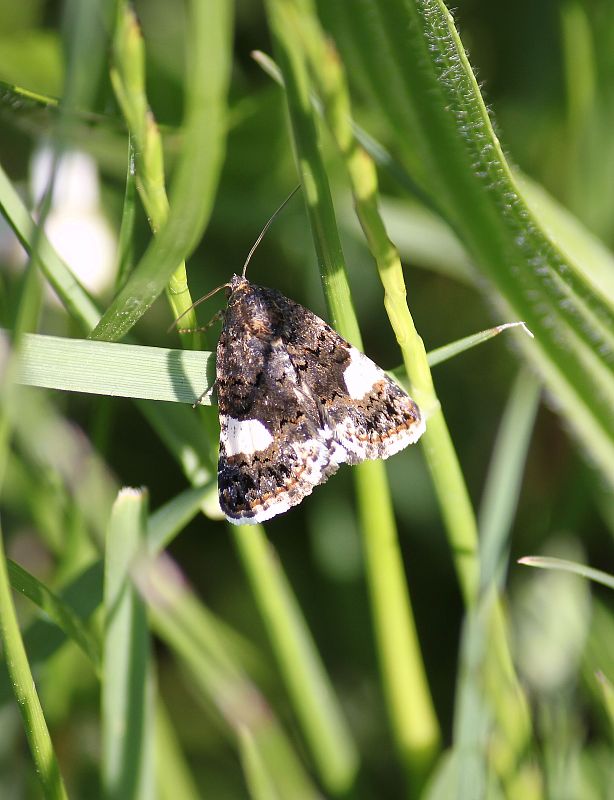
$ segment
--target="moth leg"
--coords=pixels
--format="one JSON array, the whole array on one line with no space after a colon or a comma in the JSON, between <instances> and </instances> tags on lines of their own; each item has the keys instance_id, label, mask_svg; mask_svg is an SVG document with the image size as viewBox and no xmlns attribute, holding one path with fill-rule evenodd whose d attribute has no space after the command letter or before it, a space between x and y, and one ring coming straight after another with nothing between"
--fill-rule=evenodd
<instances>
[{"instance_id":1,"label":"moth leg","mask_svg":"<svg viewBox=\"0 0 614 800\"><path fill-rule=\"evenodd\" d=\"M223 319L224 313L224 309L220 309L205 325L194 328L178 328L177 331L180 334L186 334L191 333L204 332L217 322Z\"/></svg>"},{"instance_id":2,"label":"moth leg","mask_svg":"<svg viewBox=\"0 0 614 800\"><path fill-rule=\"evenodd\" d=\"M211 395L216 391L217 383L217 378L211 386L206 389L197 399L192 405L192 408L196 408L198 405L203 404L204 399Z\"/></svg>"}]
</instances>

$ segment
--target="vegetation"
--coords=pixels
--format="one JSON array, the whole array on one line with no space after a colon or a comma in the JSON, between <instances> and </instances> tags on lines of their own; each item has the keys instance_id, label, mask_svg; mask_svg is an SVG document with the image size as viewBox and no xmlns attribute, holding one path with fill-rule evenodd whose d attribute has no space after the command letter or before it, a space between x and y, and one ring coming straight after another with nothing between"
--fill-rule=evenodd
<instances>
[{"instance_id":1,"label":"vegetation","mask_svg":"<svg viewBox=\"0 0 614 800\"><path fill-rule=\"evenodd\" d=\"M50 4L26 0L0 11L0 183L3 341L0 422L0 642L0 797L197 798L606 798L613 792L614 676L611 557L614 528L614 268L612 226L613 10L607 0L570 0L558 7L461 3L453 18L440 0L270 0L233 5L225 1ZM295 509L263 527L231 527L221 521L216 499L217 422L213 395L195 410L192 402L213 385L216 328L194 332L224 303L219 294L193 309L192 302L237 273L264 223L298 182L302 190L281 213L250 262L249 279L276 288L330 320L338 331L406 383L428 419L422 442L389 460L344 469ZM188 333L166 331L179 316Z\"/></svg>"}]
</instances>

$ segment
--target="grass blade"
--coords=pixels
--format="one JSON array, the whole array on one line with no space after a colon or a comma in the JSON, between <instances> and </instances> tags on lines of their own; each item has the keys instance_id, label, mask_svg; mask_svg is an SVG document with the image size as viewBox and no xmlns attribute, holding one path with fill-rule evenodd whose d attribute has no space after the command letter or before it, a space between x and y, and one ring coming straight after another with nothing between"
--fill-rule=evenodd
<instances>
[{"instance_id":1,"label":"grass blade","mask_svg":"<svg viewBox=\"0 0 614 800\"><path fill-rule=\"evenodd\" d=\"M20 355L20 367L16 378L21 384L59 390L192 404L202 395L201 405L211 405L213 400L215 353L207 351L185 351L174 349L47 336L36 334L23 334ZM518 326L530 334L522 322L503 324L466 337L426 353L429 367L438 365L492 338L505 330ZM393 371L401 377L407 373L403 367Z\"/></svg>"},{"instance_id":2,"label":"grass blade","mask_svg":"<svg viewBox=\"0 0 614 800\"><path fill-rule=\"evenodd\" d=\"M60 601L85 623L97 609L102 600L103 573L102 562L98 561L84 570L59 593ZM26 630L23 637L31 666L35 670L43 666L47 661L67 640L61 628L43 619L37 619ZM6 703L12 694L8 677L5 673L6 665L0 666L0 704Z\"/></svg>"},{"instance_id":3,"label":"grass blade","mask_svg":"<svg viewBox=\"0 0 614 800\"><path fill-rule=\"evenodd\" d=\"M201 797L190 772L167 711L161 700L157 702L156 717L156 765L157 783L156 787L160 800L175 800L179 798L183 800L197 800Z\"/></svg>"},{"instance_id":4,"label":"grass blade","mask_svg":"<svg viewBox=\"0 0 614 800\"><path fill-rule=\"evenodd\" d=\"M27 334L23 338L18 381L24 384L61 390L193 404L205 390L211 390L215 379L214 372L215 359L213 353L203 351L187 352L170 349ZM211 393L202 399L207 404L211 404Z\"/></svg>"},{"instance_id":5,"label":"grass blade","mask_svg":"<svg viewBox=\"0 0 614 800\"><path fill-rule=\"evenodd\" d=\"M614 589L614 576L597 569L592 568L585 565L563 559L553 557L537 556L526 556L518 559L518 563L539 568L546 569L560 570L572 573L601 584L611 589Z\"/></svg>"},{"instance_id":6,"label":"grass blade","mask_svg":"<svg viewBox=\"0 0 614 800\"><path fill-rule=\"evenodd\" d=\"M105 563L104 598L105 619L101 708L102 712L102 781L105 799L151 798L153 774L153 725L151 701L152 683L149 634L144 606L132 583L131 571L135 557L142 551L146 528L146 496L141 490L123 489L116 500L108 529Z\"/></svg>"},{"instance_id":7,"label":"grass blade","mask_svg":"<svg viewBox=\"0 0 614 800\"><path fill-rule=\"evenodd\" d=\"M397 0L384 4L358 3L351 14L343 4L335 3L340 41L348 38L344 24L351 33L354 59L378 60L360 67L369 77L375 105L388 118L402 162L419 185L435 198L480 268L499 291L512 318L523 319L535 336L535 341L517 339L524 355L536 367L582 445L586 447L610 483L614 484L614 370L613 366L614 318L611 292L605 293L584 265L567 258L539 224L507 164L453 21L442 0Z\"/></svg>"},{"instance_id":8,"label":"grass blade","mask_svg":"<svg viewBox=\"0 0 614 800\"><path fill-rule=\"evenodd\" d=\"M388 711L396 744L409 780L420 783L437 747L439 731L421 658L399 551L397 534L384 467L380 461L358 464L353 471L357 489L373 614ZM361 337L352 304L328 181L320 153L311 99L310 84L303 47L295 31L293 5L275 0L268 0L266 7L276 55L283 74L294 142L325 294L332 319L338 331L356 346L361 347ZM391 571L385 576L380 572L384 560ZM412 702L407 706L401 701L412 691Z\"/></svg>"},{"instance_id":9,"label":"grass blade","mask_svg":"<svg viewBox=\"0 0 614 800\"><path fill-rule=\"evenodd\" d=\"M525 325L524 322L513 322L505 323L466 337L428 352L427 357L428 364L431 368L444 362L498 335L504 331L518 327L529 336L533 339L533 335Z\"/></svg>"},{"instance_id":10,"label":"grass blade","mask_svg":"<svg viewBox=\"0 0 614 800\"><path fill-rule=\"evenodd\" d=\"M0 528L0 637L4 657L8 667L14 694L18 704L38 777L41 783L44 797L49 800L67 800L67 795L44 716L21 636L12 599L2 534Z\"/></svg>"},{"instance_id":11,"label":"grass blade","mask_svg":"<svg viewBox=\"0 0 614 800\"><path fill-rule=\"evenodd\" d=\"M129 169L125 200L130 200L128 193L131 187L131 168L133 164L137 177L137 187L150 224L154 234L165 224L168 214L168 198L166 193L162 141L158 126L147 100L145 84L145 60L144 43L134 10L128 3L123 1L118 4L118 14L114 40L111 79L115 94L129 127L130 135ZM185 263L182 259L170 277L167 293L174 318L186 313L186 327L195 328L197 324L188 287ZM124 223L126 220L126 204L124 204ZM131 145L133 137L135 145L134 152Z\"/></svg>"},{"instance_id":12,"label":"grass blade","mask_svg":"<svg viewBox=\"0 0 614 800\"><path fill-rule=\"evenodd\" d=\"M28 253L32 253L32 248L36 242L37 264L72 316L79 321L86 332L94 326L100 317L98 310L85 291L67 266L58 255L43 232L37 233L37 227L25 205L15 190L1 166L0 167L0 208L5 218Z\"/></svg>"},{"instance_id":13,"label":"grass blade","mask_svg":"<svg viewBox=\"0 0 614 800\"><path fill-rule=\"evenodd\" d=\"M480 513L480 592L478 602L468 613L462 635L454 728L454 760L459 797L479 786L485 791L489 780L495 777L508 797L515 797L531 769L522 761L530 740L530 718L527 700L517 676L510 651L508 623L500 598L500 586L506 571L511 527L518 500L523 472L540 396L540 385L531 374L521 372L511 393L502 419L490 465ZM496 747L489 746L495 740Z\"/></svg>"},{"instance_id":14,"label":"grass blade","mask_svg":"<svg viewBox=\"0 0 614 800\"><path fill-rule=\"evenodd\" d=\"M35 604L54 623L63 631L67 638L73 641L88 657L97 672L100 667L101 656L99 642L90 632L79 616L75 613L71 607L36 578L14 562L8 560L8 573L13 589L20 592Z\"/></svg>"},{"instance_id":15,"label":"grass blade","mask_svg":"<svg viewBox=\"0 0 614 800\"><path fill-rule=\"evenodd\" d=\"M126 284L117 296L92 334L92 338L116 340L122 337L149 307L167 284L177 265L188 256L200 238L210 213L224 150L226 96L231 60L231 6L224 0L215 0L206 4L193 0L189 5L189 35L183 144L175 170L168 217L165 224L155 237Z\"/></svg>"},{"instance_id":16,"label":"grass blade","mask_svg":"<svg viewBox=\"0 0 614 800\"><path fill-rule=\"evenodd\" d=\"M122 207L122 217L120 230L118 238L116 288L121 288L125 283L132 268L133 256L133 239L136 210L136 186L135 145L133 137L129 134L128 141L128 164L125 191Z\"/></svg>"},{"instance_id":17,"label":"grass blade","mask_svg":"<svg viewBox=\"0 0 614 800\"><path fill-rule=\"evenodd\" d=\"M247 729L239 730L239 746L242 765L250 796L254 800L279 800L279 796L275 789L274 782L270 776L263 758L259 752L253 737Z\"/></svg>"},{"instance_id":18,"label":"grass blade","mask_svg":"<svg viewBox=\"0 0 614 800\"><path fill-rule=\"evenodd\" d=\"M148 551L155 554L168 546L173 539L197 514L212 491L217 493L217 485L212 482L201 486L189 487L166 503L149 516L147 528L147 543Z\"/></svg>"},{"instance_id":19,"label":"grass blade","mask_svg":"<svg viewBox=\"0 0 614 800\"><path fill-rule=\"evenodd\" d=\"M209 615L190 590L185 579L169 559L165 558L152 562L141 562L135 574L138 587L149 608L153 625L157 633L189 670L195 691L215 707L232 733L237 737L248 731L260 753L280 797L302 798L316 800L319 795L303 768L273 711L257 687L238 666L232 654L228 650L217 626L212 625Z\"/></svg>"},{"instance_id":20,"label":"grass blade","mask_svg":"<svg viewBox=\"0 0 614 800\"><path fill-rule=\"evenodd\" d=\"M602 689L604 701L604 705L609 719L613 737L614 737L614 686L610 680L602 673L598 672L596 676Z\"/></svg>"},{"instance_id":21,"label":"grass blade","mask_svg":"<svg viewBox=\"0 0 614 800\"><path fill-rule=\"evenodd\" d=\"M481 586L483 590L492 584L498 585L502 582L507 561L507 554L512 523L517 506L528 449L539 404L540 385L531 374L522 371L516 381L509 398L499 429L496 443L489 468L479 515L480 540Z\"/></svg>"},{"instance_id":22,"label":"grass blade","mask_svg":"<svg viewBox=\"0 0 614 800\"><path fill-rule=\"evenodd\" d=\"M253 592L262 615L286 686L306 740L324 784L335 795L344 793L352 784L356 776L358 756L352 735L344 718L299 607L261 526L233 526L232 531Z\"/></svg>"}]
</instances>

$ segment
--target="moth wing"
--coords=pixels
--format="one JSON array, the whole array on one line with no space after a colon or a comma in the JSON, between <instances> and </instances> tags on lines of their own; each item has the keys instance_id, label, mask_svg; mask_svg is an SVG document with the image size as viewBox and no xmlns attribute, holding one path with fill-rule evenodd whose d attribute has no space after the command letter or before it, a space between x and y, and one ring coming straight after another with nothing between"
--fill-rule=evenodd
<instances>
[{"instance_id":1,"label":"moth wing","mask_svg":"<svg viewBox=\"0 0 614 800\"><path fill-rule=\"evenodd\" d=\"M223 359L218 367L218 393L220 404L220 451L218 469L218 489L220 505L228 520L237 524L251 524L265 521L299 503L338 468L330 436L322 430L317 404L301 384L284 345L273 346L253 375L257 375L252 391L245 392L226 380Z\"/></svg>"},{"instance_id":2,"label":"moth wing","mask_svg":"<svg viewBox=\"0 0 614 800\"><path fill-rule=\"evenodd\" d=\"M298 304L288 301L294 308L289 320L294 323L290 328L286 345L293 364L307 390L319 403L320 413L333 440L338 446L336 453L337 460L352 464L368 459L387 458L419 439L425 429L425 423L417 404L373 361L346 341L323 320Z\"/></svg>"}]
</instances>

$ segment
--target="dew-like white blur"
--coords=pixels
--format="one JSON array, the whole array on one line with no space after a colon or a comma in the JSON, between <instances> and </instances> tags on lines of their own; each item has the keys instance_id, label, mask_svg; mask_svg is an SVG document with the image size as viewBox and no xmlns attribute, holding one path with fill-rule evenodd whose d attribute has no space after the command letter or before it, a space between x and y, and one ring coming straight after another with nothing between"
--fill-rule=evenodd
<instances>
[{"instance_id":1,"label":"dew-like white blur","mask_svg":"<svg viewBox=\"0 0 614 800\"><path fill-rule=\"evenodd\" d=\"M86 153L74 150L65 152L57 161L51 206L45 222L45 231L51 243L82 284L95 296L107 290L113 281L117 243L115 236L101 209L98 172L95 160ZM39 205L49 184L54 164L54 152L46 145L36 150L32 157L30 168L30 192L35 208Z\"/></svg>"}]
</instances>

